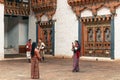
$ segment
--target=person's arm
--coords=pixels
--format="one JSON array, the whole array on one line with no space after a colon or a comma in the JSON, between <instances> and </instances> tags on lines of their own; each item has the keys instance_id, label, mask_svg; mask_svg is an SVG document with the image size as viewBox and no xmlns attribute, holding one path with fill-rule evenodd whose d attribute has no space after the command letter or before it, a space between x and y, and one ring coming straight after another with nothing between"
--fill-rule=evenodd
<instances>
[{"instance_id":1,"label":"person's arm","mask_svg":"<svg viewBox=\"0 0 120 80\"><path fill-rule=\"evenodd\" d=\"M42 49L45 49L45 45L42 41L41 46L42 44Z\"/></svg>"},{"instance_id":2,"label":"person's arm","mask_svg":"<svg viewBox=\"0 0 120 80\"><path fill-rule=\"evenodd\" d=\"M38 59L40 60L41 56L40 58L39 50L35 49L35 53Z\"/></svg>"},{"instance_id":3,"label":"person's arm","mask_svg":"<svg viewBox=\"0 0 120 80\"><path fill-rule=\"evenodd\" d=\"M26 51L29 51L29 47L30 49L28 42L26 45Z\"/></svg>"},{"instance_id":4,"label":"person's arm","mask_svg":"<svg viewBox=\"0 0 120 80\"><path fill-rule=\"evenodd\" d=\"M72 51L74 51L74 43L72 41Z\"/></svg>"}]
</instances>

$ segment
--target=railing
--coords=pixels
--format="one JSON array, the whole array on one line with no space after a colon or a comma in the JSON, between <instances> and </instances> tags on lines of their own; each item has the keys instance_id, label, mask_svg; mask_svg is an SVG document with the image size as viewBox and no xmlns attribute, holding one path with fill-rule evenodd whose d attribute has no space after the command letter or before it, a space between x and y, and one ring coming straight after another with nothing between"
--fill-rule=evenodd
<instances>
[{"instance_id":1,"label":"railing","mask_svg":"<svg viewBox=\"0 0 120 80\"><path fill-rule=\"evenodd\" d=\"M5 1L5 8L4 12L5 10L5 15L14 15L27 16L29 15L30 7L29 8L29 3L23 2L15 2Z\"/></svg>"}]
</instances>

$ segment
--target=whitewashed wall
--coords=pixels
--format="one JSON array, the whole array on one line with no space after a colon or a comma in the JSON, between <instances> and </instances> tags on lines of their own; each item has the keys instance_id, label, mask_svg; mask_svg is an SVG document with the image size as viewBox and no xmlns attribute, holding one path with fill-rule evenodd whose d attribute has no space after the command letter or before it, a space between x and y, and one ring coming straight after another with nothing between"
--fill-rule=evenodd
<instances>
[{"instance_id":1,"label":"whitewashed wall","mask_svg":"<svg viewBox=\"0 0 120 80\"><path fill-rule=\"evenodd\" d=\"M57 0L57 9L55 14L53 20L56 20L55 25L55 56L71 56L72 54L71 48L71 44L74 40L78 40L78 22L76 18L75 13L74 14L70 6L68 5L67 0Z\"/></svg>"},{"instance_id":2,"label":"whitewashed wall","mask_svg":"<svg viewBox=\"0 0 120 80\"><path fill-rule=\"evenodd\" d=\"M44 15L41 17L41 21L48 21L48 17L45 15Z\"/></svg>"},{"instance_id":3,"label":"whitewashed wall","mask_svg":"<svg viewBox=\"0 0 120 80\"><path fill-rule=\"evenodd\" d=\"M6 26L7 30L7 40L8 48L14 48L18 49L18 45L19 35L19 24L18 23L19 19L15 17L16 18L9 17L8 20L8 25Z\"/></svg>"},{"instance_id":4,"label":"whitewashed wall","mask_svg":"<svg viewBox=\"0 0 120 80\"><path fill-rule=\"evenodd\" d=\"M4 17L4 30L5 28L4 33L4 48L7 48L8 47L8 43L7 40L8 42L7 37L7 31L8 21L8 17Z\"/></svg>"},{"instance_id":5,"label":"whitewashed wall","mask_svg":"<svg viewBox=\"0 0 120 80\"><path fill-rule=\"evenodd\" d=\"M115 15L115 27L114 25L115 31L115 42L114 47L115 45L115 52L114 50L115 54L115 59L120 59L120 7L118 7L116 11L117 15L116 17Z\"/></svg>"},{"instance_id":6,"label":"whitewashed wall","mask_svg":"<svg viewBox=\"0 0 120 80\"><path fill-rule=\"evenodd\" d=\"M0 60L4 59L4 5L2 4L0 4Z\"/></svg>"},{"instance_id":7,"label":"whitewashed wall","mask_svg":"<svg viewBox=\"0 0 120 80\"><path fill-rule=\"evenodd\" d=\"M29 23L28 36L29 39L32 39L32 43L34 41L36 41L36 19L33 13L31 11L31 15L29 17Z\"/></svg>"},{"instance_id":8,"label":"whitewashed wall","mask_svg":"<svg viewBox=\"0 0 120 80\"><path fill-rule=\"evenodd\" d=\"M81 12L81 17L86 17L93 16L92 13L92 11L91 10L87 10L87 9Z\"/></svg>"},{"instance_id":9,"label":"whitewashed wall","mask_svg":"<svg viewBox=\"0 0 120 80\"><path fill-rule=\"evenodd\" d=\"M102 15L111 14L110 9L105 7L100 8L97 12L97 15Z\"/></svg>"},{"instance_id":10,"label":"whitewashed wall","mask_svg":"<svg viewBox=\"0 0 120 80\"><path fill-rule=\"evenodd\" d=\"M19 45L25 45L28 39L28 20L20 20L19 25Z\"/></svg>"}]
</instances>

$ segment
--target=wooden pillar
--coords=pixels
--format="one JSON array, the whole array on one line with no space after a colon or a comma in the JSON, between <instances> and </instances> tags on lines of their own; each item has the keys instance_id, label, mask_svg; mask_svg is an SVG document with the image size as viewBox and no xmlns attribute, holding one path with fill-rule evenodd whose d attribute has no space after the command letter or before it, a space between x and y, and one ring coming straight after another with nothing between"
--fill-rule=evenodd
<instances>
[{"instance_id":1,"label":"wooden pillar","mask_svg":"<svg viewBox=\"0 0 120 80\"><path fill-rule=\"evenodd\" d=\"M38 26L38 34L37 32L38 36L38 39L42 38L41 37L41 28L39 23Z\"/></svg>"},{"instance_id":2,"label":"wooden pillar","mask_svg":"<svg viewBox=\"0 0 120 80\"><path fill-rule=\"evenodd\" d=\"M81 24L79 20L78 21L78 40L81 44Z\"/></svg>"},{"instance_id":3,"label":"wooden pillar","mask_svg":"<svg viewBox=\"0 0 120 80\"><path fill-rule=\"evenodd\" d=\"M38 40L39 32L37 31L39 31L38 27L39 29L39 25L40 24L36 23L36 42L38 42Z\"/></svg>"},{"instance_id":4,"label":"wooden pillar","mask_svg":"<svg viewBox=\"0 0 120 80\"><path fill-rule=\"evenodd\" d=\"M47 35L48 39L47 37L48 46L50 46L51 41L50 40L50 30L48 28L47 33L48 33Z\"/></svg>"},{"instance_id":5,"label":"wooden pillar","mask_svg":"<svg viewBox=\"0 0 120 80\"><path fill-rule=\"evenodd\" d=\"M81 54L83 57L85 53L84 50L84 37L85 29L84 31L85 27L83 22L81 22L81 26L82 34L80 34L82 38L81 41Z\"/></svg>"},{"instance_id":6,"label":"wooden pillar","mask_svg":"<svg viewBox=\"0 0 120 80\"><path fill-rule=\"evenodd\" d=\"M53 21L52 24L52 51L53 55L52 53L53 57L55 54L55 21Z\"/></svg>"},{"instance_id":7,"label":"wooden pillar","mask_svg":"<svg viewBox=\"0 0 120 80\"><path fill-rule=\"evenodd\" d=\"M114 59L114 16L112 16L111 23L111 59Z\"/></svg>"}]
</instances>

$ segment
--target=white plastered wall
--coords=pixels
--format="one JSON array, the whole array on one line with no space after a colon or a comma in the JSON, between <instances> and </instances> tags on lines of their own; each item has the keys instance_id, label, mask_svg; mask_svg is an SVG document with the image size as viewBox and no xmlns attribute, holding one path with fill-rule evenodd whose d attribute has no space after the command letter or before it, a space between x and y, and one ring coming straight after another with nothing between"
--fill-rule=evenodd
<instances>
[{"instance_id":1,"label":"white plastered wall","mask_svg":"<svg viewBox=\"0 0 120 80\"><path fill-rule=\"evenodd\" d=\"M19 23L19 45L26 45L26 43L28 39L28 20L20 20Z\"/></svg>"},{"instance_id":2,"label":"white plastered wall","mask_svg":"<svg viewBox=\"0 0 120 80\"><path fill-rule=\"evenodd\" d=\"M7 48L16 48L14 49L18 50L18 46L19 34L19 18L15 18L17 17L13 18L15 17L10 17L8 18L8 22L7 26L4 27L7 29Z\"/></svg>"},{"instance_id":3,"label":"white plastered wall","mask_svg":"<svg viewBox=\"0 0 120 80\"><path fill-rule=\"evenodd\" d=\"M70 6L68 5L67 0L57 0L57 9L55 14L53 18L53 20L56 20L55 25L55 56L66 56L71 57L72 53L73 54L71 50L71 44L74 40L78 40L78 21L76 17L74 12L72 10Z\"/></svg>"},{"instance_id":4,"label":"white plastered wall","mask_svg":"<svg viewBox=\"0 0 120 80\"><path fill-rule=\"evenodd\" d=\"M44 15L41 17L41 21L48 21L48 17L45 15Z\"/></svg>"},{"instance_id":5,"label":"white plastered wall","mask_svg":"<svg viewBox=\"0 0 120 80\"><path fill-rule=\"evenodd\" d=\"M114 26L115 31L114 29L115 33L115 37L114 35L115 39L115 45L114 43L115 48L114 46L115 59L120 59L120 5L116 10L117 15L115 17L114 23L115 21Z\"/></svg>"},{"instance_id":6,"label":"white plastered wall","mask_svg":"<svg viewBox=\"0 0 120 80\"><path fill-rule=\"evenodd\" d=\"M0 60L4 59L4 4L0 4Z\"/></svg>"},{"instance_id":7,"label":"white plastered wall","mask_svg":"<svg viewBox=\"0 0 120 80\"><path fill-rule=\"evenodd\" d=\"M106 15L111 14L110 9L105 7L100 8L97 12L97 15L105 15L108 14Z\"/></svg>"},{"instance_id":8,"label":"white plastered wall","mask_svg":"<svg viewBox=\"0 0 120 80\"><path fill-rule=\"evenodd\" d=\"M81 17L86 17L93 16L92 13L92 11L85 9L87 10L82 11L81 13Z\"/></svg>"},{"instance_id":9,"label":"white plastered wall","mask_svg":"<svg viewBox=\"0 0 120 80\"><path fill-rule=\"evenodd\" d=\"M29 23L28 34L28 38L33 40L32 41L32 42L36 42L36 21L37 21L35 16L32 11L30 16L29 14Z\"/></svg>"}]
</instances>

